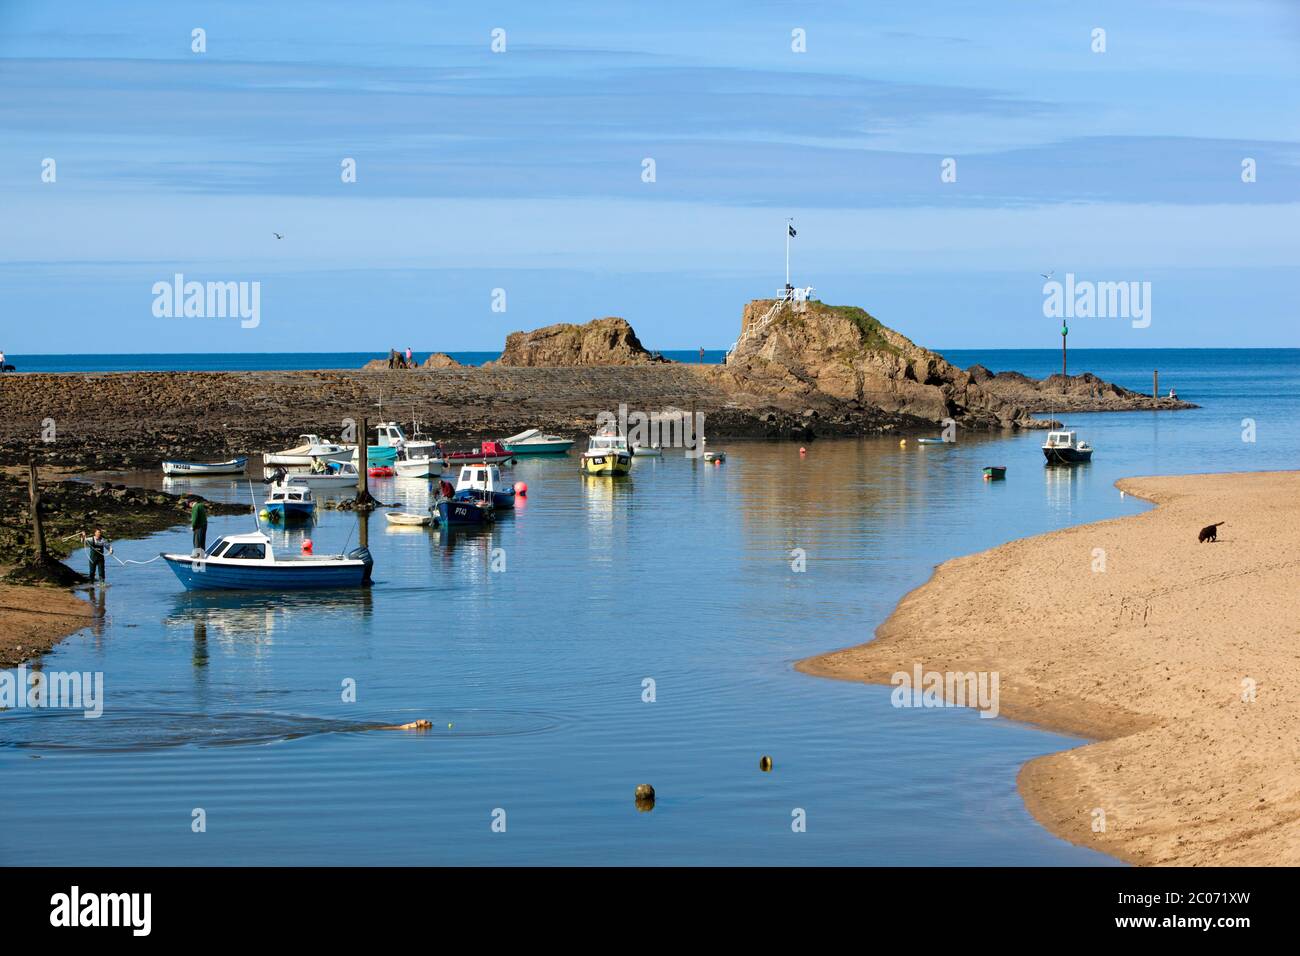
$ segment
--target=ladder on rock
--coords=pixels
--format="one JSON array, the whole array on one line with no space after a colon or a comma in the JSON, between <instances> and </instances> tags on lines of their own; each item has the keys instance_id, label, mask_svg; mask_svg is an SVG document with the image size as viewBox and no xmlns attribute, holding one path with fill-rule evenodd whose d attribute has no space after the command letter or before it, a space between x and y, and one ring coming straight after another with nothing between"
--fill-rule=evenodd
<instances>
[{"instance_id":1,"label":"ladder on rock","mask_svg":"<svg viewBox=\"0 0 1300 956\"><path fill-rule=\"evenodd\" d=\"M806 290L782 289L779 296L758 320L752 323L743 330L741 336L728 350L724 361L728 361L738 347L749 339L760 335L770 324L783 307L789 305L794 312L806 312L808 296L812 291L811 287ZM796 298L795 291L804 293Z\"/></svg>"}]
</instances>

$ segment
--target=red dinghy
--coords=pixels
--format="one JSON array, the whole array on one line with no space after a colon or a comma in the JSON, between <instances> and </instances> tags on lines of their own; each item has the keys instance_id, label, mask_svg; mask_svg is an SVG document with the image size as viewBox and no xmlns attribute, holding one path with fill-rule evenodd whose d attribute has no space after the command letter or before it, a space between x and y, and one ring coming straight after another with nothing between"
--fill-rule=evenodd
<instances>
[{"instance_id":1,"label":"red dinghy","mask_svg":"<svg viewBox=\"0 0 1300 956\"><path fill-rule=\"evenodd\" d=\"M513 461L513 456L499 441L484 440L480 447L469 452L453 452L446 454L445 459L449 465L455 465L475 463L495 464L499 465Z\"/></svg>"},{"instance_id":2,"label":"red dinghy","mask_svg":"<svg viewBox=\"0 0 1300 956\"><path fill-rule=\"evenodd\" d=\"M380 478L393 477L395 473L391 466L383 465L370 466L367 470L369 477Z\"/></svg>"}]
</instances>

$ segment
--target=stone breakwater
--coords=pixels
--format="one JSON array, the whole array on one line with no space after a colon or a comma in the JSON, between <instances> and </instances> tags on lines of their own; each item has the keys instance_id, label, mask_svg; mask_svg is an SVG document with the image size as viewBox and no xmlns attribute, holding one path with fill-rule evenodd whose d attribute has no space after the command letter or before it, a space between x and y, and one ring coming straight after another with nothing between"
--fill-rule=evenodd
<instances>
[{"instance_id":1,"label":"stone breakwater","mask_svg":"<svg viewBox=\"0 0 1300 956\"><path fill-rule=\"evenodd\" d=\"M725 387L716 367L658 363L644 366L561 368L513 367L335 371L110 373L5 375L0 380L0 463L15 464L35 454L38 461L94 469L136 466L154 467L163 458L218 459L290 447L304 431L337 439L346 419L396 420L409 424L414 413L425 433L458 445L538 427L576 438L592 433L599 412L617 413L621 402L631 410L658 412L673 408L704 413L710 437L768 437L804 440L816 434L873 434L896 429L931 427L926 422L869 408L841 409L826 401L791 404L760 396L737 396Z\"/></svg>"}]
</instances>

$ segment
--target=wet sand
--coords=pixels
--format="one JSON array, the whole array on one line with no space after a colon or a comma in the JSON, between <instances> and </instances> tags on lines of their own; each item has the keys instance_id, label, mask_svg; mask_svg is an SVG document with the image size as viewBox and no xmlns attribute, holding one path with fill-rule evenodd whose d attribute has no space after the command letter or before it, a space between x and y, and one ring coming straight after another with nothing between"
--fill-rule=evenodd
<instances>
[{"instance_id":1,"label":"wet sand","mask_svg":"<svg viewBox=\"0 0 1300 956\"><path fill-rule=\"evenodd\" d=\"M1300 582L1300 472L1125 478L1117 487L1158 505L1149 512L1017 541L940 565L929 582L906 596L870 643L801 661L798 670L825 677L885 684L898 671L996 671L1000 676L1000 714L1095 741L1028 762L1019 775L1019 789L1031 813L1056 835L1142 865L1300 865ZM1197 543L1198 530L1221 520L1218 543Z\"/></svg>"},{"instance_id":2,"label":"wet sand","mask_svg":"<svg viewBox=\"0 0 1300 956\"><path fill-rule=\"evenodd\" d=\"M0 584L0 666L13 666L43 655L62 639L93 623L95 619L95 611L91 604L60 588Z\"/></svg>"}]
</instances>

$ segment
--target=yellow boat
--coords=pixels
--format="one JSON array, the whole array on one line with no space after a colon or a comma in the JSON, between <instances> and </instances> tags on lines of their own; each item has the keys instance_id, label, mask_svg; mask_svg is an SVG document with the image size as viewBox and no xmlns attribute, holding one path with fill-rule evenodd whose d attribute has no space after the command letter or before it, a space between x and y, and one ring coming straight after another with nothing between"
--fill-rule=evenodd
<instances>
[{"instance_id":1,"label":"yellow boat","mask_svg":"<svg viewBox=\"0 0 1300 956\"><path fill-rule=\"evenodd\" d=\"M583 454L580 465L581 472L586 475L599 476L626 476L630 472L632 456L625 437L617 435L596 435L589 438L589 446Z\"/></svg>"}]
</instances>

